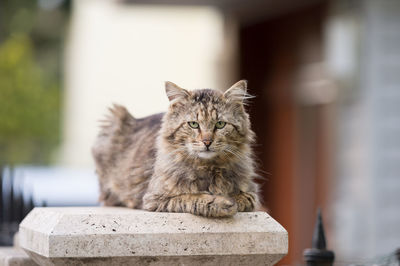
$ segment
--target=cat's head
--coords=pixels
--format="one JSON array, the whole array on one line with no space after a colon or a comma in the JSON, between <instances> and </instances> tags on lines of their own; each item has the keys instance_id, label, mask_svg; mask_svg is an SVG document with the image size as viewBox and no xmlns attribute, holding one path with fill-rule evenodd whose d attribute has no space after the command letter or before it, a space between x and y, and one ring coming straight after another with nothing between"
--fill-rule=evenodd
<instances>
[{"instance_id":1,"label":"cat's head","mask_svg":"<svg viewBox=\"0 0 400 266\"><path fill-rule=\"evenodd\" d=\"M184 159L198 159L204 161L227 159L239 160L249 148L249 144L253 141L254 135L250 128L249 117L244 108L244 103L249 96L246 91L247 89L247 83L244 79L235 84L224 93L218 90L204 89L189 91L179 87L171 82L166 82L166 92L170 102L170 106L167 113L164 118L163 125L162 136L168 147L169 151Z\"/></svg>"}]
</instances>

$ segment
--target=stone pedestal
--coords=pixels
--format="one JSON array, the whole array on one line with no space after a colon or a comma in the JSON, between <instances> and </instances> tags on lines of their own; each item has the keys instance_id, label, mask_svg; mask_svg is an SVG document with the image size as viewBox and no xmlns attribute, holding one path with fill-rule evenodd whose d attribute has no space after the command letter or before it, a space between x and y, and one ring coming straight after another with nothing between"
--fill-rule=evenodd
<instances>
[{"instance_id":1,"label":"stone pedestal","mask_svg":"<svg viewBox=\"0 0 400 266\"><path fill-rule=\"evenodd\" d=\"M22 250L18 248L14 247L0 247L0 266L37 266L37 264Z\"/></svg>"},{"instance_id":2,"label":"stone pedestal","mask_svg":"<svg viewBox=\"0 0 400 266\"><path fill-rule=\"evenodd\" d=\"M217 219L210 219L182 213L158 213L114 207L70 207L66 208L35 208L23 221L20 225L19 237L20 245L39 265L192 265L273 265L288 253L288 235L285 229L266 213L262 212L240 213L231 218Z\"/></svg>"}]
</instances>

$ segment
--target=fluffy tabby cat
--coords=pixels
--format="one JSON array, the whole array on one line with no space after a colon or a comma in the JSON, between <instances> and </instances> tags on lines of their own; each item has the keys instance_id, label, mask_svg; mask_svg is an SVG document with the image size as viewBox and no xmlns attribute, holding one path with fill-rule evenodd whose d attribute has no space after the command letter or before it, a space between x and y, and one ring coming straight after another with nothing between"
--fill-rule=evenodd
<instances>
[{"instance_id":1,"label":"fluffy tabby cat","mask_svg":"<svg viewBox=\"0 0 400 266\"><path fill-rule=\"evenodd\" d=\"M111 116L107 118L106 123L102 128L93 149L93 153L100 182L101 194L100 200L109 206L123 206L161 212L185 212L208 217L222 217L231 216L238 212L255 210L258 205L258 187L254 180L256 176L251 146L254 140L254 134L250 127L249 117L244 108L244 102L247 96L246 92L247 82L243 80L236 83L224 93L218 90L204 89L189 91L181 88L170 82L166 82L166 92L171 104L167 112L136 120L124 107L116 105L111 109Z\"/></svg>"}]
</instances>

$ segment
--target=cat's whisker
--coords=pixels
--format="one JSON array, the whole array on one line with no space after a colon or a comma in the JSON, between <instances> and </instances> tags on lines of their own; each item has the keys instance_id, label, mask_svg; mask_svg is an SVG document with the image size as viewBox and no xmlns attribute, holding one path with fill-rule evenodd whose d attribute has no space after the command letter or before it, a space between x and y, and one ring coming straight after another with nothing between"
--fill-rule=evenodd
<instances>
[{"instance_id":1,"label":"cat's whisker","mask_svg":"<svg viewBox=\"0 0 400 266\"><path fill-rule=\"evenodd\" d=\"M242 159L246 159L245 158L240 152L236 151L233 149L232 148L230 145L228 145L225 150L228 152L229 152L237 157L242 160Z\"/></svg>"},{"instance_id":2,"label":"cat's whisker","mask_svg":"<svg viewBox=\"0 0 400 266\"><path fill-rule=\"evenodd\" d=\"M222 150L221 152L224 158L225 159L229 159L230 157L228 153Z\"/></svg>"}]
</instances>

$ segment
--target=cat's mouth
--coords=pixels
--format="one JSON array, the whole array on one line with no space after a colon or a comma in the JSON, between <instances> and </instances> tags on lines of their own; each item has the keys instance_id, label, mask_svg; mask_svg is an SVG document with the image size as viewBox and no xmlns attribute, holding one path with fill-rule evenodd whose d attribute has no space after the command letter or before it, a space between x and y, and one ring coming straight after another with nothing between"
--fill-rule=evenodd
<instances>
[{"instance_id":1,"label":"cat's mouth","mask_svg":"<svg viewBox=\"0 0 400 266\"><path fill-rule=\"evenodd\" d=\"M214 158L212 157L216 156L217 153L213 151L208 150L204 151L198 152L198 156L201 158L206 159Z\"/></svg>"}]
</instances>

